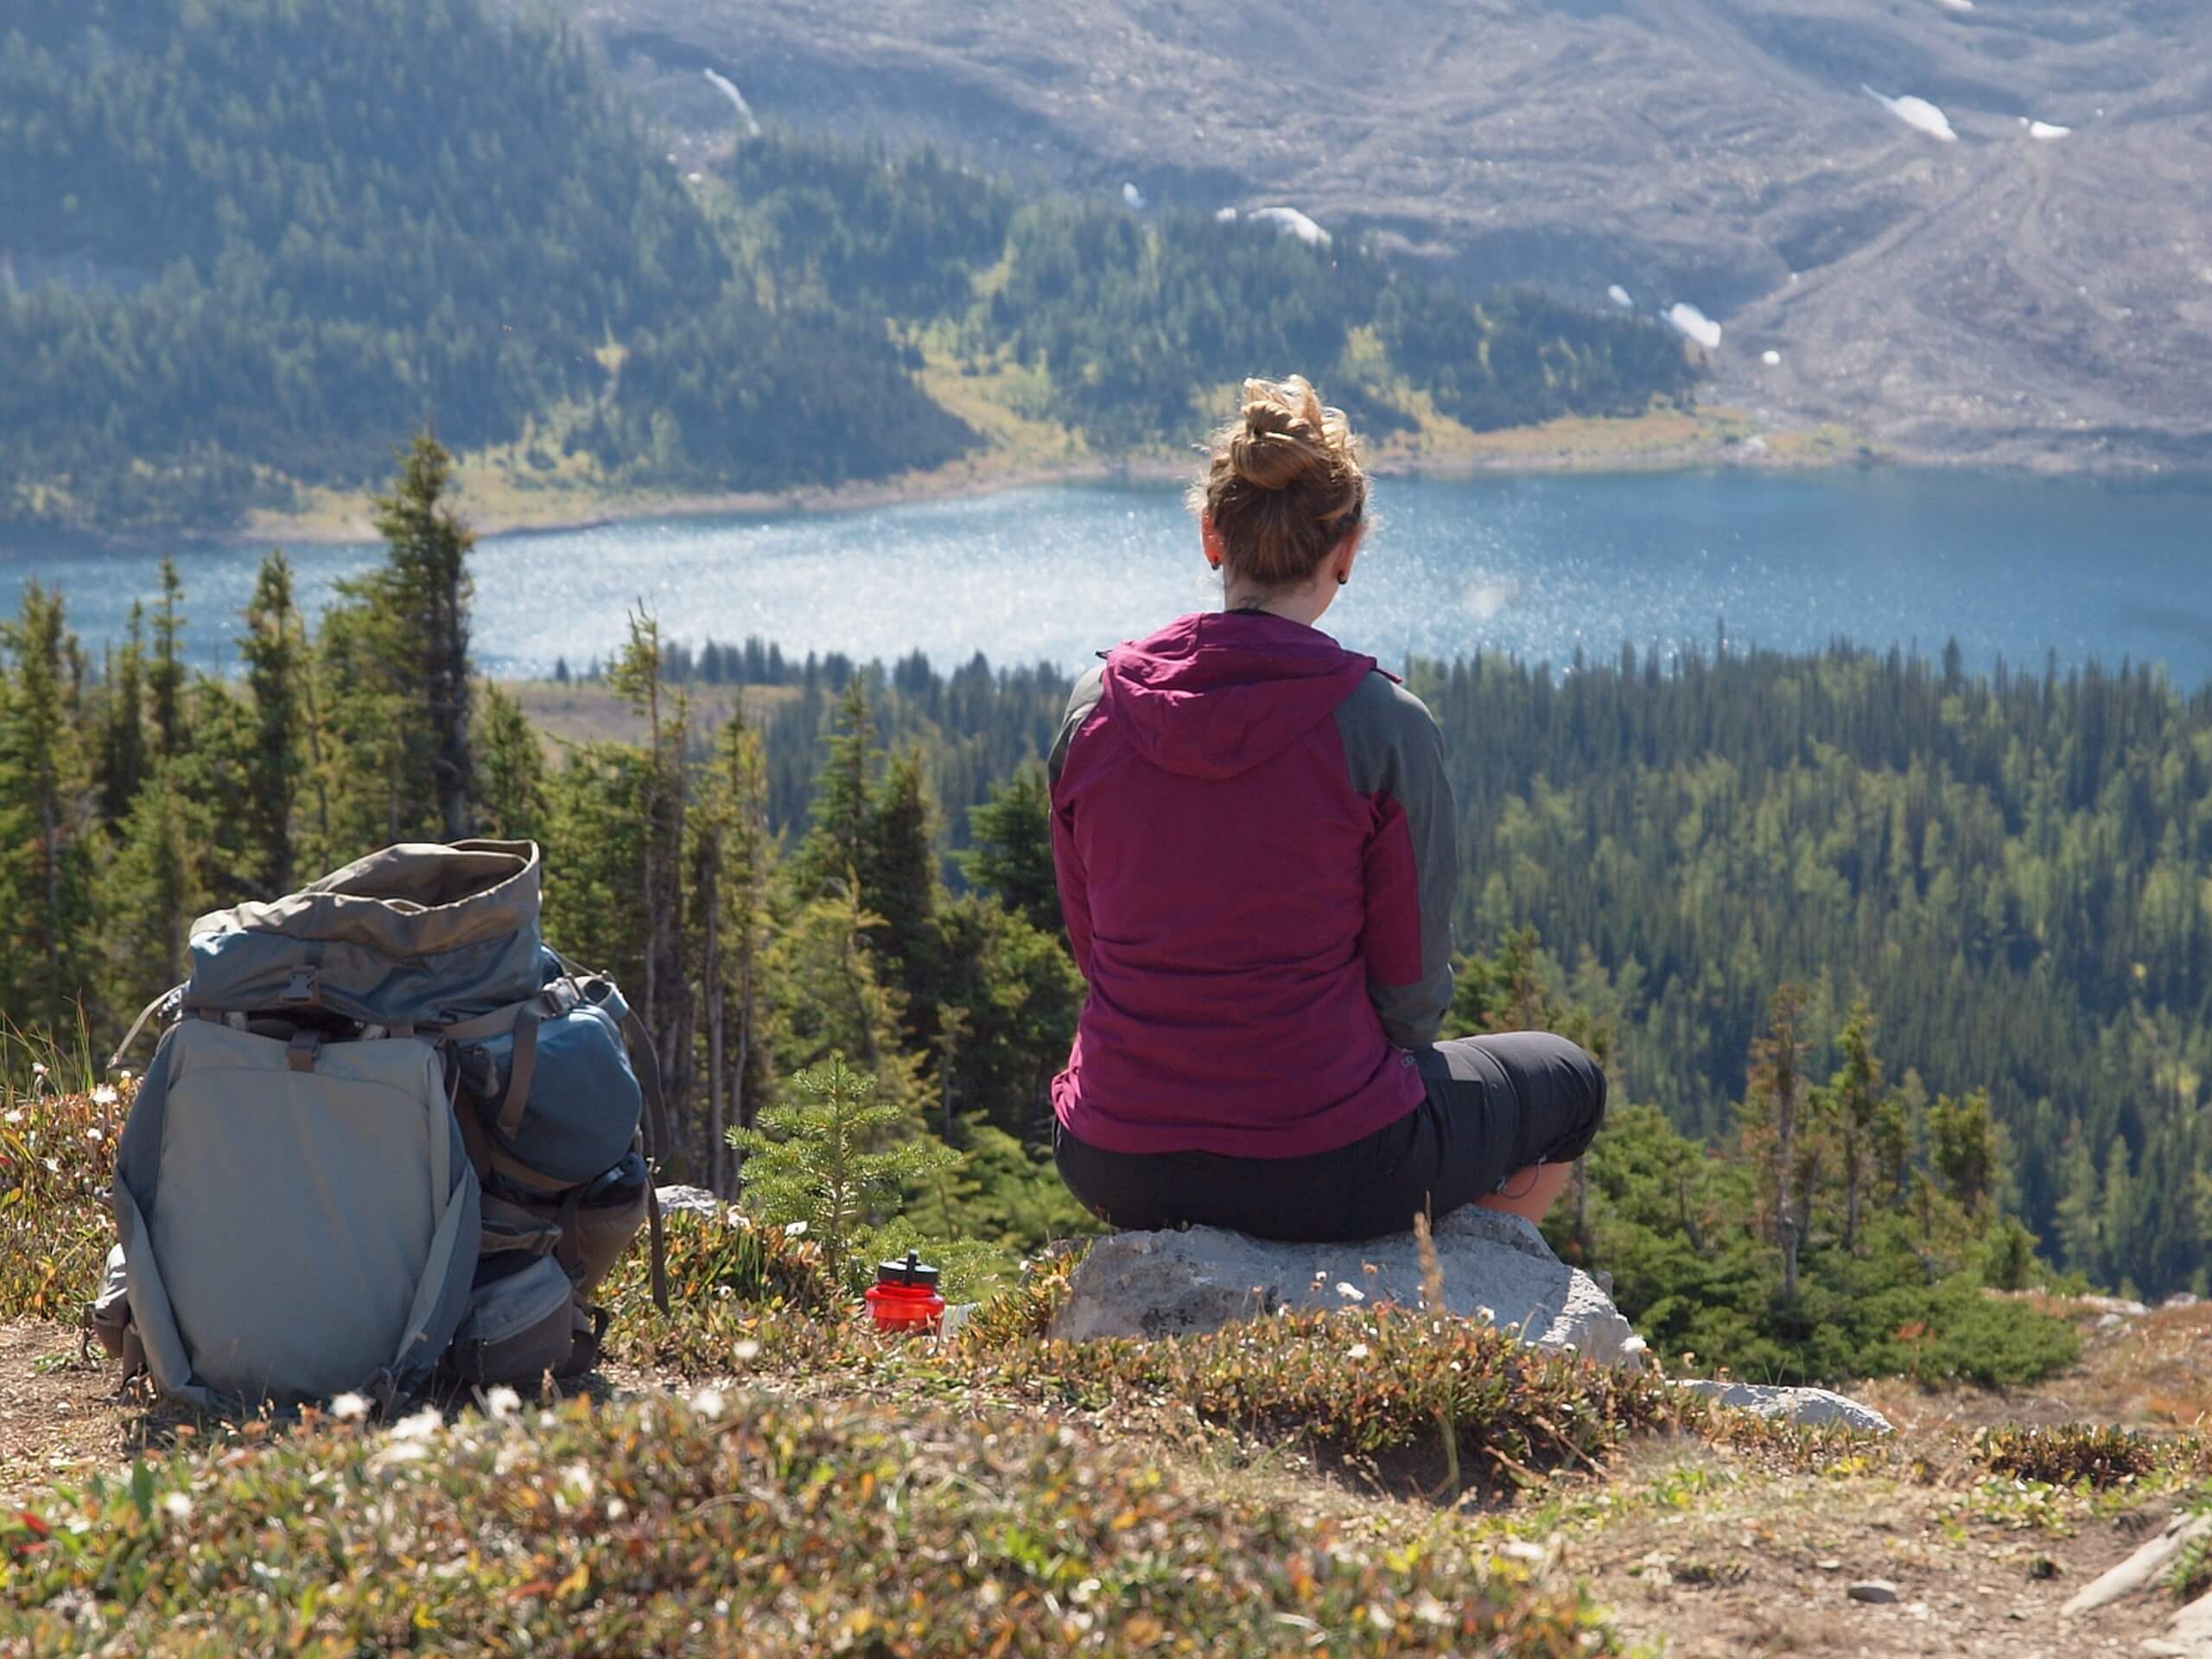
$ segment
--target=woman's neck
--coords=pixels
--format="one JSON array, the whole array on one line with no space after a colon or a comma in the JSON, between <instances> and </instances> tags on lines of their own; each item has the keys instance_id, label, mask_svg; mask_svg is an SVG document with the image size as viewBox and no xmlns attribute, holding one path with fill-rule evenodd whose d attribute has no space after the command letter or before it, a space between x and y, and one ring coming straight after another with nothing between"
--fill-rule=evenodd
<instances>
[{"instance_id":1,"label":"woman's neck","mask_svg":"<svg viewBox=\"0 0 2212 1659\"><path fill-rule=\"evenodd\" d=\"M1333 586L1323 593L1319 583L1290 589L1274 589L1232 582L1226 587L1224 598L1224 613L1268 614L1309 627L1315 626L1334 596Z\"/></svg>"}]
</instances>

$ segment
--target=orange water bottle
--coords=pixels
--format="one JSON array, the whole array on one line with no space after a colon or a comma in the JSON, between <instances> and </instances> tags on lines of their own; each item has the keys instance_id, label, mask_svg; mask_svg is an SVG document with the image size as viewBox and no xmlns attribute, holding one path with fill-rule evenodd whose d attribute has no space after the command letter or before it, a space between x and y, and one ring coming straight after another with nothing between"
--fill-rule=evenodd
<instances>
[{"instance_id":1,"label":"orange water bottle","mask_svg":"<svg viewBox=\"0 0 2212 1659\"><path fill-rule=\"evenodd\" d=\"M876 1283L865 1293L865 1300L879 1332L907 1333L938 1331L947 1304L937 1289L940 1269L920 1261L917 1252L910 1251L905 1260L880 1262Z\"/></svg>"}]
</instances>

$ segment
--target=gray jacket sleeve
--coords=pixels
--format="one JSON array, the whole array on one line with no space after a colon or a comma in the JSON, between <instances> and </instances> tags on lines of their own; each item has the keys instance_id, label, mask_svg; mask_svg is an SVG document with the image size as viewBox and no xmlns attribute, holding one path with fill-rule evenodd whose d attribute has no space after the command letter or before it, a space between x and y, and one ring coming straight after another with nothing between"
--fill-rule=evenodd
<instances>
[{"instance_id":1,"label":"gray jacket sleeve","mask_svg":"<svg viewBox=\"0 0 2212 1659\"><path fill-rule=\"evenodd\" d=\"M1077 682L1046 764L1052 809L1052 837L1056 877L1073 958L1079 971L1090 976L1092 931L1086 877L1076 850L1072 817L1061 787L1070 749L1075 734L1096 710L1103 693L1103 668L1091 671Z\"/></svg>"},{"instance_id":2,"label":"gray jacket sleeve","mask_svg":"<svg viewBox=\"0 0 2212 1659\"><path fill-rule=\"evenodd\" d=\"M1458 868L1454 834L1455 811L1445 766L1440 731L1423 703L1386 676L1375 672L1338 708L1337 717L1353 790L1370 803L1373 823L1364 856L1366 918L1360 942L1368 969L1369 993L1390 1041L1405 1047L1427 1046L1439 1037L1453 995L1452 912Z\"/></svg>"}]
</instances>

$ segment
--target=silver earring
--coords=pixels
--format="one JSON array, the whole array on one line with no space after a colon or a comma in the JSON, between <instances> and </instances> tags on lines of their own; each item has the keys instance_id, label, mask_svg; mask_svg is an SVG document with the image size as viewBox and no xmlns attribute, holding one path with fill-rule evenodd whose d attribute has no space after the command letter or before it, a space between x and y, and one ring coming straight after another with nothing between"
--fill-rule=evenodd
<instances>
[{"instance_id":1,"label":"silver earring","mask_svg":"<svg viewBox=\"0 0 2212 1659\"><path fill-rule=\"evenodd\" d=\"M1342 587L1347 585L1349 579L1348 575L1339 574L1337 578L1338 586Z\"/></svg>"}]
</instances>

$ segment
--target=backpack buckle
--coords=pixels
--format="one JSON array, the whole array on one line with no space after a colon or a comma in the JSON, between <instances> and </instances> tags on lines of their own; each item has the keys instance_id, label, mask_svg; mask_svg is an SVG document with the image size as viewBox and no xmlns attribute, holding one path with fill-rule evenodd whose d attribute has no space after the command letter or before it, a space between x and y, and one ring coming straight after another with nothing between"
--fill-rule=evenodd
<instances>
[{"instance_id":1,"label":"backpack buckle","mask_svg":"<svg viewBox=\"0 0 2212 1659\"><path fill-rule=\"evenodd\" d=\"M317 976L313 967L302 967L293 969L280 999L285 1004L315 1004L318 1000Z\"/></svg>"},{"instance_id":2,"label":"backpack buckle","mask_svg":"<svg viewBox=\"0 0 2212 1659\"><path fill-rule=\"evenodd\" d=\"M310 1028L301 1028L293 1033L287 1044L287 1061L289 1070L297 1072L312 1072L315 1068L316 1060L322 1040L321 1033Z\"/></svg>"}]
</instances>

